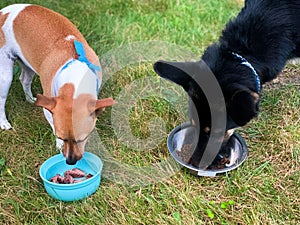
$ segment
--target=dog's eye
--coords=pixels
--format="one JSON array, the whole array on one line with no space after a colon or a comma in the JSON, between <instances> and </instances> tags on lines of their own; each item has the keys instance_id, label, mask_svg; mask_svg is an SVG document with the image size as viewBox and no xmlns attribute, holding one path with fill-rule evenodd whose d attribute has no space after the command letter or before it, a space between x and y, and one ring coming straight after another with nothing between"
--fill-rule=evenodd
<instances>
[{"instance_id":1,"label":"dog's eye","mask_svg":"<svg viewBox=\"0 0 300 225\"><path fill-rule=\"evenodd\" d=\"M61 137L56 135L56 138L61 140L65 142L69 140L62 138Z\"/></svg>"},{"instance_id":2,"label":"dog's eye","mask_svg":"<svg viewBox=\"0 0 300 225\"><path fill-rule=\"evenodd\" d=\"M90 136L88 135L83 139L75 141L77 140L73 140L73 142L79 144L77 143L81 143L85 141L86 141L86 139Z\"/></svg>"}]
</instances>

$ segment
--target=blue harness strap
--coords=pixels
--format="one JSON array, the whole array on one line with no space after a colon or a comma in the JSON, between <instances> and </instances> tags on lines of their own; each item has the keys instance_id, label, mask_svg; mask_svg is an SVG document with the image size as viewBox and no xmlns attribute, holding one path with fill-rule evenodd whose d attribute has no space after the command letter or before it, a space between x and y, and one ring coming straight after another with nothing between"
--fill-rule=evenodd
<instances>
[{"instance_id":1,"label":"blue harness strap","mask_svg":"<svg viewBox=\"0 0 300 225\"><path fill-rule=\"evenodd\" d=\"M78 56L78 59L70 59L59 71L54 78L54 80L57 80L63 70L67 69L71 64L77 61L79 61L86 64L91 71L92 71L95 76L96 80L96 92L97 94L100 88L101 82L98 76L97 71L101 72L101 68L99 66L95 65L88 61L88 60L86 57L86 55L83 44L80 42L76 40L74 40L74 44L75 50ZM54 96L57 96L58 88L54 85L53 84L52 91Z\"/></svg>"},{"instance_id":2,"label":"blue harness strap","mask_svg":"<svg viewBox=\"0 0 300 225\"><path fill-rule=\"evenodd\" d=\"M74 40L74 44L76 52L78 56L78 60L84 63L86 63L89 68L96 73L96 71L101 71L101 68L100 67L95 65L88 61L88 58L87 60L86 55L83 44L80 42L76 40Z\"/></svg>"},{"instance_id":3,"label":"blue harness strap","mask_svg":"<svg viewBox=\"0 0 300 225\"><path fill-rule=\"evenodd\" d=\"M96 89L97 93L99 89L100 88L98 75L97 76L97 71L101 72L101 68L98 66L91 63L86 57L86 55L83 44L80 42L76 40L74 40L74 45L76 52L78 56L78 61L85 63L94 73L95 74L97 79L96 78L97 83Z\"/></svg>"},{"instance_id":4,"label":"blue harness strap","mask_svg":"<svg viewBox=\"0 0 300 225\"><path fill-rule=\"evenodd\" d=\"M261 82L259 76L256 71L254 67L243 57L240 55L236 53L232 52L232 56L233 55L237 58L241 60L242 62L241 64L246 66L246 67L250 68L250 71L251 69L253 76L254 74L257 90L257 92L260 93L261 91Z\"/></svg>"}]
</instances>

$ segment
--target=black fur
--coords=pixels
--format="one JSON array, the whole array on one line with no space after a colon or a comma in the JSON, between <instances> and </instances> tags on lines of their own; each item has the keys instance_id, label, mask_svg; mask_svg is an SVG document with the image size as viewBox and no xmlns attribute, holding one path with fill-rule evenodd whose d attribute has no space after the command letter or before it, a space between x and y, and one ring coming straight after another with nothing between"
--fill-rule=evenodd
<instances>
[{"instance_id":1,"label":"black fur","mask_svg":"<svg viewBox=\"0 0 300 225\"><path fill-rule=\"evenodd\" d=\"M226 26L218 43L215 43L208 47L201 58L210 68L218 81L223 93L226 104L227 118L226 130L244 125L257 116L259 109L259 99L260 93L257 89L257 83L252 71L246 66L241 64L241 60L234 56L232 52L239 54L247 60L255 69L258 74L262 84L276 78L284 67L288 59L300 56L300 0L247 0L244 7L235 19L231 20ZM159 61L154 64L154 69L160 76L170 80L182 86L189 95L196 106L200 124L200 135L197 148L198 152L198 158L201 158L206 145L205 141L208 135L207 130L211 123L210 118L210 110L204 94L199 86L188 75L178 68L191 65L193 62L172 64L163 61Z\"/></svg>"}]
</instances>

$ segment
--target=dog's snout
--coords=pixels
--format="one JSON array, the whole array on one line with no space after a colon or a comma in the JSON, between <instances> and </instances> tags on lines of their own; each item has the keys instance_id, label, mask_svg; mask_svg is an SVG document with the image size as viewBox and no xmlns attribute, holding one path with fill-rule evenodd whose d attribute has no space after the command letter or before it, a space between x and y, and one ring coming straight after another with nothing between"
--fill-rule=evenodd
<instances>
[{"instance_id":1,"label":"dog's snout","mask_svg":"<svg viewBox=\"0 0 300 225\"><path fill-rule=\"evenodd\" d=\"M69 165L75 165L78 160L77 158L71 155L72 156L67 157L66 159L66 163Z\"/></svg>"},{"instance_id":2,"label":"dog's snout","mask_svg":"<svg viewBox=\"0 0 300 225\"><path fill-rule=\"evenodd\" d=\"M66 158L66 163L70 165L75 165L77 162L78 161L82 158L82 154L77 154L74 152L69 151L65 156Z\"/></svg>"},{"instance_id":3,"label":"dog's snout","mask_svg":"<svg viewBox=\"0 0 300 225\"><path fill-rule=\"evenodd\" d=\"M82 158L83 154L81 150L80 150L78 145L74 145L73 142L64 142L64 148L63 155L64 155L66 159L66 163L69 165L74 165Z\"/></svg>"}]
</instances>

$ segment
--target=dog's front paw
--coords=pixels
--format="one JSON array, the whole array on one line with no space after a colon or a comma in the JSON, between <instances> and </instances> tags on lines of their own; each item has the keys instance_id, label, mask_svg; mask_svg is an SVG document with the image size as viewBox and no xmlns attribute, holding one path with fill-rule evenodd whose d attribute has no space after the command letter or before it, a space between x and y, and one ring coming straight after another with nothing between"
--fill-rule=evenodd
<instances>
[{"instance_id":1,"label":"dog's front paw","mask_svg":"<svg viewBox=\"0 0 300 225\"><path fill-rule=\"evenodd\" d=\"M7 130L12 129L12 127L10 123L5 119L0 119L0 126L2 130Z\"/></svg>"}]
</instances>

